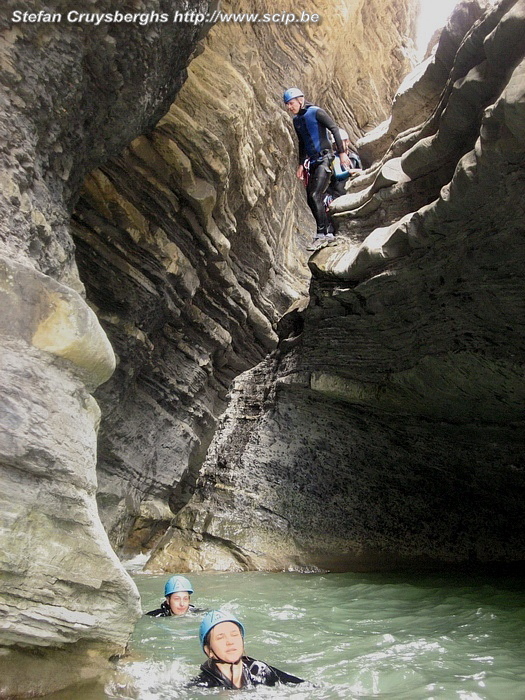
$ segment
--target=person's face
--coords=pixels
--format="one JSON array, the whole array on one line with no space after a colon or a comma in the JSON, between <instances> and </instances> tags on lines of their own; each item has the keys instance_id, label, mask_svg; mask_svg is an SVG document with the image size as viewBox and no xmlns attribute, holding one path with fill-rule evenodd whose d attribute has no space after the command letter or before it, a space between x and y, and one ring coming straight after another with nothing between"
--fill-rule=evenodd
<instances>
[{"instance_id":1,"label":"person's face","mask_svg":"<svg viewBox=\"0 0 525 700\"><path fill-rule=\"evenodd\" d=\"M210 632L207 646L205 646L205 651L209 657L218 659L221 661L229 663L235 663L244 655L244 642L239 626L230 621L218 623Z\"/></svg>"},{"instance_id":2,"label":"person's face","mask_svg":"<svg viewBox=\"0 0 525 700\"><path fill-rule=\"evenodd\" d=\"M304 102L304 98L293 98L286 104L286 108L293 114L296 115L300 111L302 107Z\"/></svg>"},{"instance_id":3,"label":"person's face","mask_svg":"<svg viewBox=\"0 0 525 700\"><path fill-rule=\"evenodd\" d=\"M170 610L173 615L181 615L185 614L188 610L190 602L190 596L188 592L183 591L181 592L176 592L167 597L168 603Z\"/></svg>"}]
</instances>

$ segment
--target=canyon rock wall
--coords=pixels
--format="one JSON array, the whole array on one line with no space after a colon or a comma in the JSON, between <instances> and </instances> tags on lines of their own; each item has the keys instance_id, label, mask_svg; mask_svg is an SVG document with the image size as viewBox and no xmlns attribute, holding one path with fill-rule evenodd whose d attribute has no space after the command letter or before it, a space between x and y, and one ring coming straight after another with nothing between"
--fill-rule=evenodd
<instances>
[{"instance_id":1,"label":"canyon rock wall","mask_svg":"<svg viewBox=\"0 0 525 700\"><path fill-rule=\"evenodd\" d=\"M397 85L410 66L410 37L414 23L414 3L408 0L331 3L318 0L308 10L319 14L322 21L285 26L281 23L219 22L210 32L188 69L188 78L169 111L152 131L141 136L87 179L73 216L77 260L89 301L103 326L119 359L114 376L95 394L103 415L99 440L98 505L113 546L128 552L149 548L190 498L218 417L226 406L228 388L235 376L260 362L277 345L276 323L292 302L307 293L309 274L305 247L314 228L302 186L295 178L296 148L290 117L280 101L284 88L299 83L310 98L325 105L357 140L366 125L384 120ZM222 12L281 14L282 7L270 1L253 3L222 3ZM380 27L374 17L383 17Z\"/></svg>"},{"instance_id":2,"label":"canyon rock wall","mask_svg":"<svg viewBox=\"0 0 525 700\"><path fill-rule=\"evenodd\" d=\"M454 8L445 25L431 41L428 51L429 55L408 75L399 87L393 101L391 115L374 129L368 131L357 143L360 155L364 162L370 164L381 158L398 134L419 126L436 107L454 64L458 50L467 32L491 5L490 0L461 0ZM436 42L432 47L432 40Z\"/></svg>"},{"instance_id":3,"label":"canyon rock wall","mask_svg":"<svg viewBox=\"0 0 525 700\"><path fill-rule=\"evenodd\" d=\"M0 361L1 392L0 431L0 640L2 659L0 697L11 697L47 692L100 672L110 656L122 653L140 609L137 590L114 554L100 520L96 504L96 438L101 413L91 393L113 373L115 362L114 352L92 309L86 304L83 286L78 275L70 226L71 210L87 173L118 152L137 135L152 127L169 107L184 78L184 71L202 30L195 26L154 23L143 26L138 22L67 22L66 12L79 9L69 2L48 3L46 10L55 20L14 22L12 12L22 8L10 0L3 5L0 39L1 112L0 281L2 351ZM137 1L133 3L134 13L171 13L172 3L163 0ZM40 3L24 3L24 11L36 14L43 8ZM111 2L97 2L98 13L113 12ZM208 3L194 3L204 10Z\"/></svg>"},{"instance_id":4,"label":"canyon rock wall","mask_svg":"<svg viewBox=\"0 0 525 700\"><path fill-rule=\"evenodd\" d=\"M394 88L409 65L415 11L413 0L344 2L336 8L321 0L314 9L325 19L318 25L223 23L194 51L209 27L153 20L152 13L173 15L173 2L133 2L131 21L65 19L72 3L58 1L45 9L27 2L23 11L42 13L38 21L15 21L11 13L21 8L9 0L1 27L2 141L2 194L0 198L0 292L2 299L1 528L1 650L5 661L0 696L36 695L100 673L111 655L122 653L140 608L136 589L118 562L102 524L95 497L113 544L135 550L147 545L188 500L232 378L262 360L277 344L276 323L285 309L305 291L309 273L305 248L313 224L300 185L294 178L295 149L290 120L280 102L283 88L295 82L331 110L356 140L366 125L385 119ZM257 12L276 12L275 2L257 3ZM95 12L112 14L116 8L101 0ZM195 2L194 11L212 11L214 3ZM245 4L231 2L224 11L247 11ZM191 57L190 78L181 90Z\"/></svg>"},{"instance_id":5,"label":"canyon rock wall","mask_svg":"<svg viewBox=\"0 0 525 700\"><path fill-rule=\"evenodd\" d=\"M308 304L298 306L281 320L279 346L266 360L236 381L229 409L212 444L194 497L173 522L149 565L157 569L302 569L312 567L343 570L495 564L523 561L525 540L523 521L525 478L523 427L525 329L523 267L525 151L525 1L504 0L476 21L458 48L435 109L423 122L399 134L381 159L352 183L346 195L332 203L341 225L339 246L318 250L308 262L313 276Z\"/></svg>"}]
</instances>

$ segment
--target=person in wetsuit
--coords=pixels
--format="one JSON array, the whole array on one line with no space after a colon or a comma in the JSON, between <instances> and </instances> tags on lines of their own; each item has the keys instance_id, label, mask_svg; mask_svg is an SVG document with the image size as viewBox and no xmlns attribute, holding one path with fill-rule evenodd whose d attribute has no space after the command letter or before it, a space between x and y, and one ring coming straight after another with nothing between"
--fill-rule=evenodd
<instances>
[{"instance_id":1,"label":"person in wetsuit","mask_svg":"<svg viewBox=\"0 0 525 700\"><path fill-rule=\"evenodd\" d=\"M202 621L200 627L199 636L201 645L208 658L206 662L201 665L201 673L191 681L189 685L209 688L220 687L231 689L249 688L258 685L274 686L278 683L297 684L305 681L245 655L244 646L244 639L245 633L243 625L233 616L222 611L215 610L208 613Z\"/></svg>"},{"instance_id":2,"label":"person in wetsuit","mask_svg":"<svg viewBox=\"0 0 525 700\"><path fill-rule=\"evenodd\" d=\"M165 600L158 609L147 612L148 616L158 617L177 616L184 615L189 612L200 612L197 608L190 603L190 597L193 593L193 589L189 580L185 576L176 575L169 578L165 585Z\"/></svg>"},{"instance_id":3,"label":"person in wetsuit","mask_svg":"<svg viewBox=\"0 0 525 700\"><path fill-rule=\"evenodd\" d=\"M327 214L323 200L331 178L332 172L331 166L334 155L327 131L332 133L336 147L336 151L343 167L351 168L350 161L341 141L338 127L332 118L320 107L306 102L304 94L299 88L289 88L284 92L283 99L287 108L293 115L293 124L299 141L299 164L296 175L300 179L306 181L307 201L316 222L316 232L312 244L306 248L313 251L321 244L335 242L334 227ZM309 162L306 170L304 164L307 157Z\"/></svg>"},{"instance_id":4,"label":"person in wetsuit","mask_svg":"<svg viewBox=\"0 0 525 700\"><path fill-rule=\"evenodd\" d=\"M362 164L359 155L351 150L349 136L347 132L343 129L338 129L344 150L348 156L350 163L350 168L342 167L337 154L334 160L332 169L333 171L329 186L327 190L327 195L330 195L332 200L346 194L345 184L348 179L352 178L361 173L362 169Z\"/></svg>"}]
</instances>

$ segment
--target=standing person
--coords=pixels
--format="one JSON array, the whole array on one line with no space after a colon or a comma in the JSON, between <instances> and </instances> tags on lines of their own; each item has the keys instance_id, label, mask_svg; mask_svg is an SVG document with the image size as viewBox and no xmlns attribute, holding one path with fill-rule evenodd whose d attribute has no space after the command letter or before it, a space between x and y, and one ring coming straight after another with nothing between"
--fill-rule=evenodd
<instances>
[{"instance_id":1,"label":"standing person","mask_svg":"<svg viewBox=\"0 0 525 700\"><path fill-rule=\"evenodd\" d=\"M165 600L158 609L150 611L145 614L155 617L180 616L190 612L200 612L190 602L190 597L193 593L193 589L191 583L186 577L179 575L174 575L166 582L164 592L165 596Z\"/></svg>"},{"instance_id":2,"label":"standing person","mask_svg":"<svg viewBox=\"0 0 525 700\"><path fill-rule=\"evenodd\" d=\"M288 88L282 97L287 108L293 115L293 122L299 143L299 164L296 177L304 181L307 177L307 201L316 222L316 232L312 244L306 248L313 251L322 244L335 242L334 228L326 212L323 200L332 175L331 164L334 156L328 135L328 130L332 133L342 166L350 168L351 164L342 144L338 127L331 117L321 108L306 101L304 94L299 88ZM307 156L309 160L307 171L303 163Z\"/></svg>"},{"instance_id":3,"label":"standing person","mask_svg":"<svg viewBox=\"0 0 525 700\"><path fill-rule=\"evenodd\" d=\"M243 625L233 616L222 611L215 610L208 613L203 620L200 626L199 636L201 645L208 659L201 667L201 674L190 683L191 686L208 687L222 687L230 689L237 689L262 685L275 686L278 682L294 684L305 682L303 680L279 670L261 661L256 660L245 655L244 644L245 631Z\"/></svg>"}]
</instances>

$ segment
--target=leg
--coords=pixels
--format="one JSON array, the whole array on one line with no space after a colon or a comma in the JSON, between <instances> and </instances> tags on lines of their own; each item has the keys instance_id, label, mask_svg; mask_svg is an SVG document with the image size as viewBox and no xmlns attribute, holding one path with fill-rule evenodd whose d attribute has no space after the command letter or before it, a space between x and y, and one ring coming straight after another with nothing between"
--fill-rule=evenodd
<instances>
[{"instance_id":1,"label":"leg","mask_svg":"<svg viewBox=\"0 0 525 700\"><path fill-rule=\"evenodd\" d=\"M327 235L328 219L323 200L330 181L331 171L328 160L326 159L310 169L310 175L307 190L307 201L309 206L316 221L317 229L317 235Z\"/></svg>"},{"instance_id":2,"label":"leg","mask_svg":"<svg viewBox=\"0 0 525 700\"><path fill-rule=\"evenodd\" d=\"M333 176L330 181L329 186L327 190L327 194L331 195L332 199L333 200L345 194L346 194L345 185L344 181L337 180ZM338 227L337 221L333 219L327 210L328 224L328 228L327 230L331 240L332 240L333 236L337 233Z\"/></svg>"},{"instance_id":3,"label":"leg","mask_svg":"<svg viewBox=\"0 0 525 700\"><path fill-rule=\"evenodd\" d=\"M334 199L346 194L345 181L337 180L334 178L330 181L330 185L328 190L332 195Z\"/></svg>"}]
</instances>

